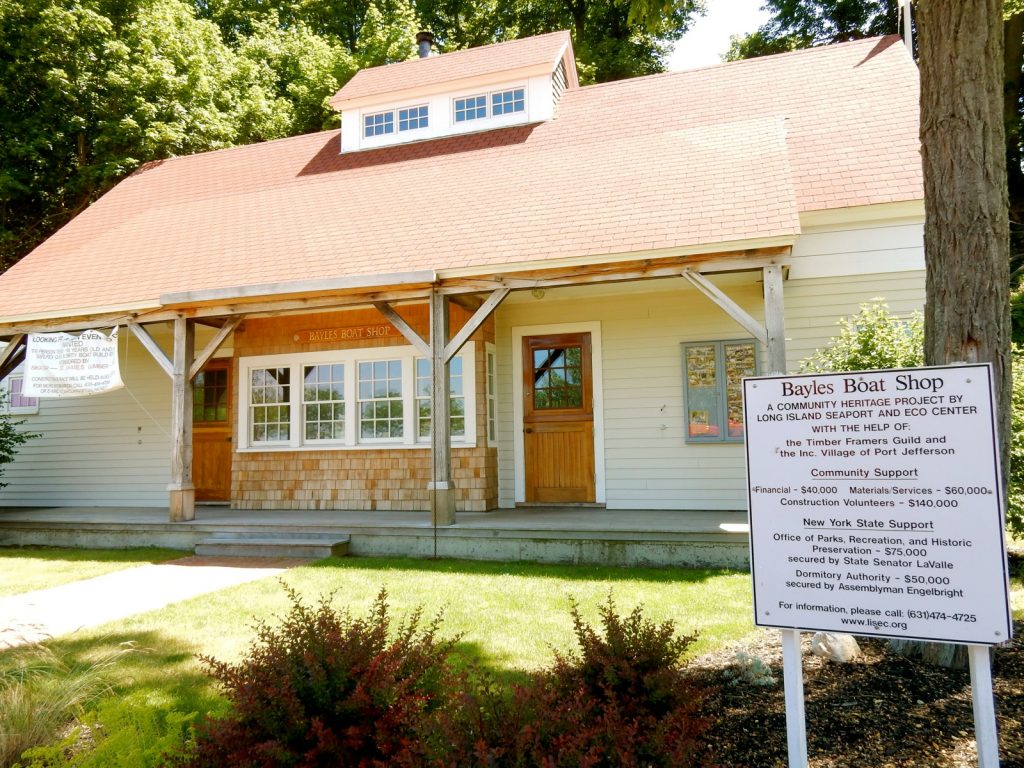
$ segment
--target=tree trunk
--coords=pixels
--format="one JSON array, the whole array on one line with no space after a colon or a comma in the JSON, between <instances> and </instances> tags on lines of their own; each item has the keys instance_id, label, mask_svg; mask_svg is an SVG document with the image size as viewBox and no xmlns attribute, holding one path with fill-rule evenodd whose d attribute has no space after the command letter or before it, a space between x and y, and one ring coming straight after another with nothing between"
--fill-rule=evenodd
<instances>
[{"instance_id":1,"label":"tree trunk","mask_svg":"<svg viewBox=\"0 0 1024 768\"><path fill-rule=\"evenodd\" d=\"M1009 252L1005 134L1003 120L1004 78L1002 0L926 0L918 4L918 21L921 86L921 135L926 217L924 235L926 263L925 362L930 365L989 362L993 364L1003 486L1005 490L1010 432L1010 393ZM951 656L953 666L966 663L966 646L959 646L955 654L931 648L922 655Z\"/></svg>"}]
</instances>

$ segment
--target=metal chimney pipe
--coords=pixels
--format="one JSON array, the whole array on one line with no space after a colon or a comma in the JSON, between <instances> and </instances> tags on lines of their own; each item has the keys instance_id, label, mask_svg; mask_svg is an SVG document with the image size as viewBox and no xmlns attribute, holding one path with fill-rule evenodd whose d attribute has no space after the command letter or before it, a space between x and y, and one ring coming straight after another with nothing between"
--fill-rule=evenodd
<instances>
[{"instance_id":1,"label":"metal chimney pipe","mask_svg":"<svg viewBox=\"0 0 1024 768\"><path fill-rule=\"evenodd\" d=\"M420 58L428 58L431 54L431 47L434 41L434 37L432 33L428 31L422 31L416 34L416 41L418 45L419 55Z\"/></svg>"}]
</instances>

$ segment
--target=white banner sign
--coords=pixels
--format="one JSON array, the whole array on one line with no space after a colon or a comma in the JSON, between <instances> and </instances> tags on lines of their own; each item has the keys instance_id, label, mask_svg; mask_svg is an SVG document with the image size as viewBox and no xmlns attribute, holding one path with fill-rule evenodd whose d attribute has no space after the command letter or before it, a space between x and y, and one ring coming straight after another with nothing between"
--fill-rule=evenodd
<instances>
[{"instance_id":1,"label":"white banner sign","mask_svg":"<svg viewBox=\"0 0 1024 768\"><path fill-rule=\"evenodd\" d=\"M97 394L123 387L119 369L118 352L118 331L115 327L108 336L99 331L89 330L75 336L66 333L44 334L29 334L24 368L23 395L30 397L63 398Z\"/></svg>"},{"instance_id":2,"label":"white banner sign","mask_svg":"<svg viewBox=\"0 0 1024 768\"><path fill-rule=\"evenodd\" d=\"M1009 641L1011 629L990 365L965 365L936 368L754 378L744 380L755 623L766 626L983 644Z\"/></svg>"}]
</instances>

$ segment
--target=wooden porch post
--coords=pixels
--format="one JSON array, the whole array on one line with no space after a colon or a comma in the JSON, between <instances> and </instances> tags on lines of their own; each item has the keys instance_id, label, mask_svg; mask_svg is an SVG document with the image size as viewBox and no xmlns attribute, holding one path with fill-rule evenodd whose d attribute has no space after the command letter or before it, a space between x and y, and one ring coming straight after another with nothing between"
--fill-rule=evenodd
<instances>
[{"instance_id":1,"label":"wooden porch post","mask_svg":"<svg viewBox=\"0 0 1024 768\"><path fill-rule=\"evenodd\" d=\"M189 374L194 355L195 332L194 323L179 315L173 322L174 345L171 376L172 390L171 434L172 442L171 467L171 480L168 486L170 518L172 522L193 520L195 516L195 490L192 478L192 425L193 391Z\"/></svg>"},{"instance_id":2,"label":"wooden porch post","mask_svg":"<svg viewBox=\"0 0 1024 768\"><path fill-rule=\"evenodd\" d=\"M432 479L428 487L431 504L432 521L434 525L451 525L455 523L455 493L451 477L452 472L450 426L449 368L445 353L445 349L448 342L449 320L449 298L434 288L430 298L430 348L432 364L432 412L431 445Z\"/></svg>"},{"instance_id":3,"label":"wooden porch post","mask_svg":"<svg viewBox=\"0 0 1024 768\"><path fill-rule=\"evenodd\" d=\"M766 346L768 369L768 374L786 374L786 356L782 267L777 265L763 267L765 323L767 334L767 342Z\"/></svg>"}]
</instances>

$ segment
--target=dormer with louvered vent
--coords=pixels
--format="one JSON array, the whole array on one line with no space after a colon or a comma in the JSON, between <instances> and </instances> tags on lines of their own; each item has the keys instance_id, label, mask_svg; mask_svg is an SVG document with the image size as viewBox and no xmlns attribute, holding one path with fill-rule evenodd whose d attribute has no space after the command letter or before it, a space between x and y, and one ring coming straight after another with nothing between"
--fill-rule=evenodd
<instances>
[{"instance_id":1,"label":"dormer with louvered vent","mask_svg":"<svg viewBox=\"0 0 1024 768\"><path fill-rule=\"evenodd\" d=\"M579 87L569 32L558 32L361 70L332 98L331 105L342 113L341 150L349 152L551 120L564 89Z\"/></svg>"}]
</instances>

